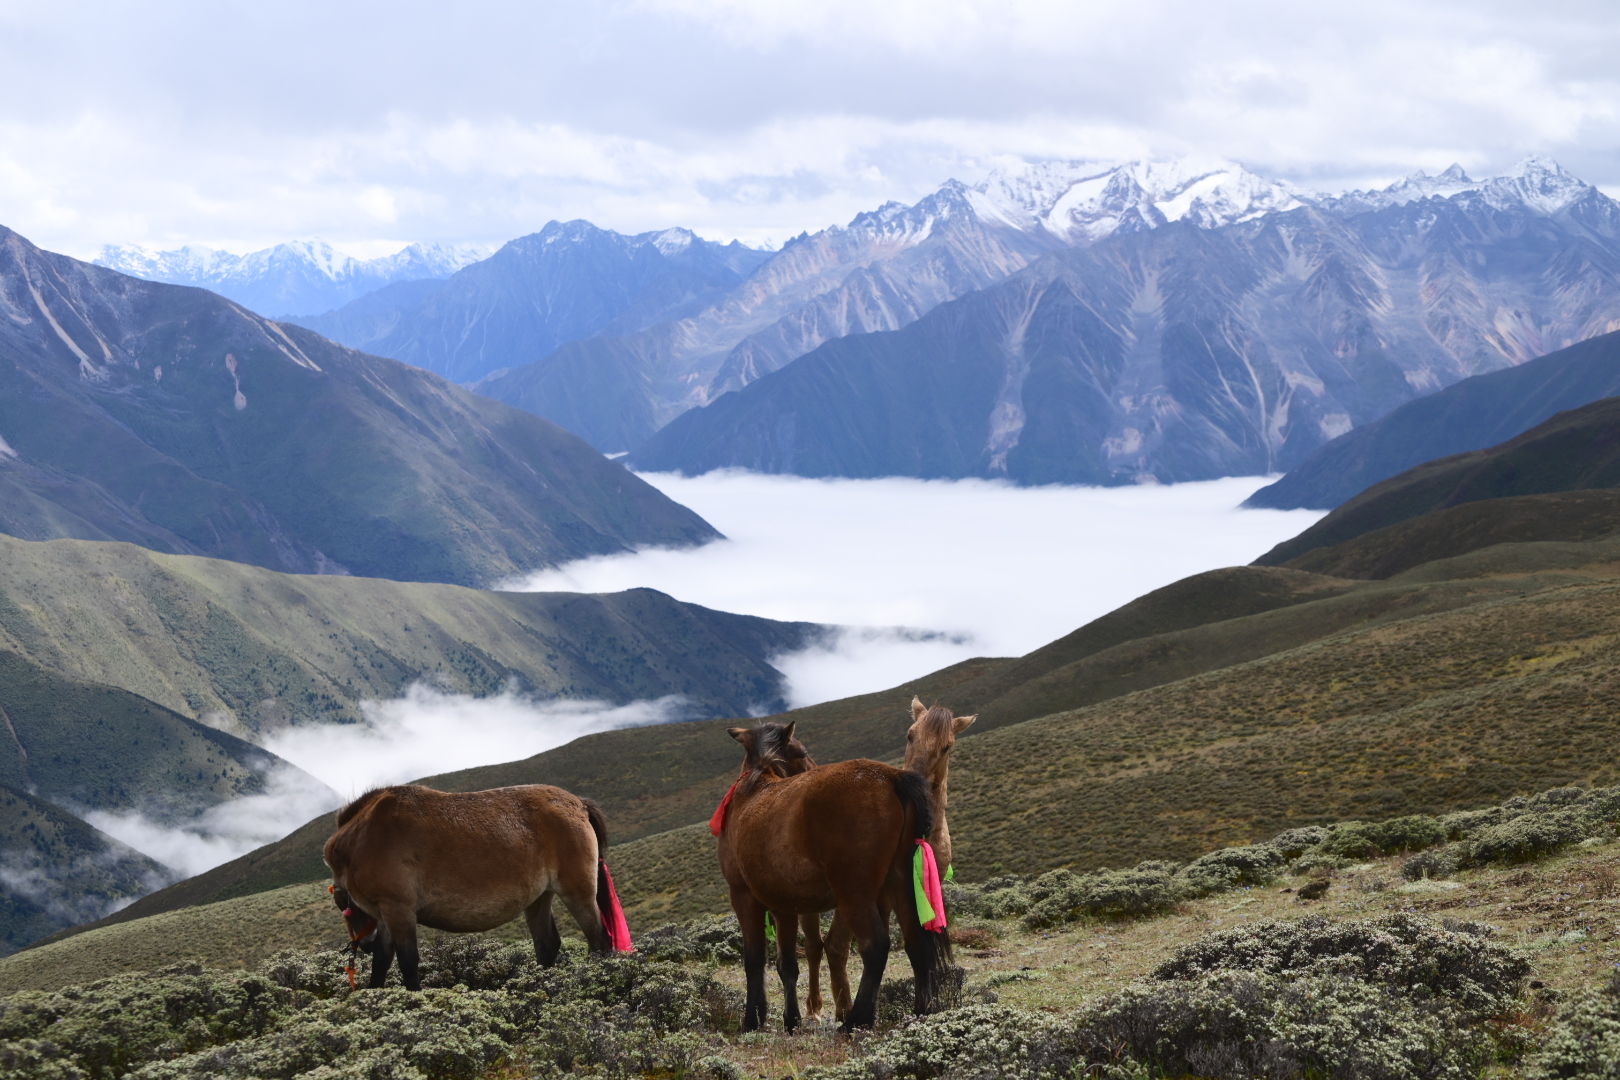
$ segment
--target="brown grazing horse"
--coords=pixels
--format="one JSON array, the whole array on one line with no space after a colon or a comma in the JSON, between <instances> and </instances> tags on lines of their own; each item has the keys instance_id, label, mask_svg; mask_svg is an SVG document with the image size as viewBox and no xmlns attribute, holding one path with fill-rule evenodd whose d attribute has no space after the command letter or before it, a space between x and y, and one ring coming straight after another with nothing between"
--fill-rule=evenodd
<instances>
[{"instance_id":1,"label":"brown grazing horse","mask_svg":"<svg viewBox=\"0 0 1620 1080\"><path fill-rule=\"evenodd\" d=\"M976 720L977 714L958 718L942 706L926 707L915 695L911 706L913 722L908 730L904 769L925 776L929 783L933 816L933 826L929 838L940 867L949 868L954 857L947 819L949 755L957 737ZM817 940L814 953L807 947L807 960L810 966L806 1013L813 1018L819 1016L821 1004L816 952L825 952L836 1018L842 1022L851 1010L847 963L851 935L847 926L836 913L824 942Z\"/></svg>"},{"instance_id":2,"label":"brown grazing horse","mask_svg":"<svg viewBox=\"0 0 1620 1080\"><path fill-rule=\"evenodd\" d=\"M742 931L747 989L744 1030L755 1030L765 1022L765 914L772 912L779 926L792 927L799 917L835 908L859 944L864 965L861 986L841 1031L874 1023L876 997L890 949L889 913L897 914L915 977L915 1011L928 1012L934 1005L937 980L949 955L946 934L924 930L918 918L911 870L917 841L928 836L933 826L927 783L922 776L869 760L855 760L786 776L787 748L792 745L794 726L765 722L753 727L728 729L747 751L741 777L716 820L721 835L720 860ZM796 949L787 941L777 950L786 999L784 1019L788 1032L798 1027Z\"/></svg>"},{"instance_id":3,"label":"brown grazing horse","mask_svg":"<svg viewBox=\"0 0 1620 1080\"><path fill-rule=\"evenodd\" d=\"M337 828L322 851L334 878L333 894L356 941L370 941L362 914L376 921L370 988L381 987L396 953L406 988L420 990L417 925L453 932L487 932L523 914L532 936L536 957L542 967L554 964L562 944L552 911L553 896L560 896L596 955L608 952L614 942L608 928L621 918L601 854L606 848L606 824L597 806L554 786L528 785L468 793L445 793L412 784L369 791L338 811Z\"/></svg>"}]
</instances>

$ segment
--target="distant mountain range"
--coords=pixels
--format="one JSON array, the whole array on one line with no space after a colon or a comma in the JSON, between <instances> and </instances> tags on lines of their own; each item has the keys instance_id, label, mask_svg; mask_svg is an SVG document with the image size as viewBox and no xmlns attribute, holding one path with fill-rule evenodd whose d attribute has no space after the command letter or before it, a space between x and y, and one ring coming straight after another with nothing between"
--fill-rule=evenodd
<instances>
[{"instance_id":1,"label":"distant mountain range","mask_svg":"<svg viewBox=\"0 0 1620 1080\"><path fill-rule=\"evenodd\" d=\"M1439 178L1417 177L1382 191L1324 199L1271 191L1218 216L1194 199L1176 221L1128 213L1104 221L1111 231L1084 246L1051 252L1004 281L951 301L897 332L843 337L668 425L629 455L637 469L697 472L729 466L810 475L1004 476L1024 483L1167 482L1282 471L1300 463L1320 445L1417 397L1472 375L1510 366L1620 326L1620 205L1550 162L1532 158L1508 176L1475 183L1453 169ZM1029 229L1052 235L1037 219Z\"/></svg>"},{"instance_id":2,"label":"distant mountain range","mask_svg":"<svg viewBox=\"0 0 1620 1080\"><path fill-rule=\"evenodd\" d=\"M30 539L126 540L162 551L217 556L276 569L479 584L587 555L623 551L642 544L686 546L718 536L708 524L558 427L525 412L473 395L419 368L343 348L300 328L267 321L209 292L142 280L41 250L0 227L0 438L0 531Z\"/></svg>"},{"instance_id":3,"label":"distant mountain range","mask_svg":"<svg viewBox=\"0 0 1620 1080\"><path fill-rule=\"evenodd\" d=\"M574 221L550 223L538 233L511 241L487 259L467 266L441 283L403 282L317 317L293 320L339 342L424 367L458 382L472 382L501 369L538 360L569 341L601 333L627 333L699 310L744 281L770 254L735 242L721 246L680 228L629 236Z\"/></svg>"},{"instance_id":4,"label":"distant mountain range","mask_svg":"<svg viewBox=\"0 0 1620 1080\"><path fill-rule=\"evenodd\" d=\"M159 251L133 245L106 245L93 263L148 280L210 289L254 311L270 317L312 314L328 311L395 282L447 278L461 268L490 254L482 247L413 244L392 255L370 260L357 260L316 239L286 243L240 256L202 246L188 246L175 250Z\"/></svg>"},{"instance_id":5,"label":"distant mountain range","mask_svg":"<svg viewBox=\"0 0 1620 1080\"><path fill-rule=\"evenodd\" d=\"M1434 177L1420 172L1384 189L1323 196L1263 177L1231 162L1190 158L1173 161L1015 163L970 186L953 180L911 206L890 203L840 226L796 237L776 253L704 241L683 228L626 236L579 221L555 223L441 279L399 280L299 324L355 347L405 360L562 425L604 452L630 451L635 468L695 472L731 466L814 475L1002 476L1022 483L1174 481L1291 470L1323 444L1454 382L1513 365L1620 327L1620 206L1549 160L1531 157L1503 176L1475 180L1455 166Z\"/></svg>"}]
</instances>

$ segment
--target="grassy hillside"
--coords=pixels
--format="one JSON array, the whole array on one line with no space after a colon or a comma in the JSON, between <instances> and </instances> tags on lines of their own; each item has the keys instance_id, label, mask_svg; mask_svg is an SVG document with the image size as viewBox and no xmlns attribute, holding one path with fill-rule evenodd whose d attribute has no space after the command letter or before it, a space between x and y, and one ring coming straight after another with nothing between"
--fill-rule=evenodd
<instances>
[{"instance_id":1,"label":"grassy hillside","mask_svg":"<svg viewBox=\"0 0 1620 1080\"><path fill-rule=\"evenodd\" d=\"M1285 565L1314 549L1338 545L1364 535L1432 512L1473 503L1519 496L1620 487L1620 441L1614 437L1620 426L1620 398L1608 398L1559 414L1514 439L1488 448L1426 462L1362 491L1296 537L1282 543L1256 561L1256 565Z\"/></svg>"},{"instance_id":2,"label":"grassy hillside","mask_svg":"<svg viewBox=\"0 0 1620 1080\"><path fill-rule=\"evenodd\" d=\"M254 745L180 715L126 691L62 676L0 649L0 783L31 791L60 805L112 811L139 809L159 822L184 819L211 805L263 790L266 774L274 765L287 765Z\"/></svg>"},{"instance_id":3,"label":"grassy hillside","mask_svg":"<svg viewBox=\"0 0 1620 1080\"><path fill-rule=\"evenodd\" d=\"M1550 541L1585 541L1620 531L1620 490L1598 489L1485 500L1443 509L1363 534L1339 544L1315 548L1288 561L1287 566L1303 571L1352 579L1384 579L1428 562L1451 558L1497 544Z\"/></svg>"},{"instance_id":4,"label":"grassy hillside","mask_svg":"<svg viewBox=\"0 0 1620 1080\"><path fill-rule=\"evenodd\" d=\"M1515 696L1531 685L1497 676L1498 668L1540 678L1545 661L1507 662L1535 646L1557 647L1614 599L1620 541L1502 545L1418 568L1383 582L1353 582L1283 569L1234 568L1192 578L1140 599L1024 659L968 661L900 688L787 713L820 760L900 756L911 694L981 715L956 752L951 816L963 868L976 873L1133 862L1148 850L1172 858L1258 830L1406 806L1460 806L1518 791L1604 775L1605 721L1559 710L1548 747L1527 752L1513 726ZM603 802L621 857L649 869L647 882L625 881L635 904L676 913L701 909L720 897L697 877L679 877L699 834L678 831L706 818L735 775L739 756L717 720L596 734L528 760L429 778L430 785L460 791L532 781L557 784ZM145 899L113 919L144 915L322 875L318 852L329 826L317 821L290 838ZM1448 732L1432 729L1460 695L1488 703ZM1551 597L1585 612L1574 624L1541 626ZM1454 759L1467 745L1477 745L1479 758Z\"/></svg>"},{"instance_id":5,"label":"grassy hillside","mask_svg":"<svg viewBox=\"0 0 1620 1080\"><path fill-rule=\"evenodd\" d=\"M700 714L739 714L780 703L780 678L769 657L804 646L820 628L711 611L647 589L600 595L486 592L451 586L344 577L286 575L234 562L159 554L131 545L62 540L34 544L0 535L0 645L74 677L123 688L194 718L204 717L246 733L291 723L359 720L359 699L396 697L413 681L428 678L451 690L483 695L512 683L526 692L616 702L683 694Z\"/></svg>"}]
</instances>

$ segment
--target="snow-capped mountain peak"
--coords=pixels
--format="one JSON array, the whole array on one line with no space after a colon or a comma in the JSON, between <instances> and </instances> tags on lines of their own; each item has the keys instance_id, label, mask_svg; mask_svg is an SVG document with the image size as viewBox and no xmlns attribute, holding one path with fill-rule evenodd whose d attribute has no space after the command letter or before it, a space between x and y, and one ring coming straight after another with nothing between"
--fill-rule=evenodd
<instances>
[{"instance_id":1,"label":"snow-capped mountain peak","mask_svg":"<svg viewBox=\"0 0 1620 1080\"><path fill-rule=\"evenodd\" d=\"M1293 209L1312 198L1285 183L1261 177L1236 163L1219 159L1185 157L1171 160L1015 162L1000 167L966 191L977 216L1027 231L1042 230L1070 244L1089 244L1119 231L1136 231L1186 219L1205 229L1236 223L1268 213Z\"/></svg>"},{"instance_id":2,"label":"snow-capped mountain peak","mask_svg":"<svg viewBox=\"0 0 1620 1080\"><path fill-rule=\"evenodd\" d=\"M355 297L396 281L446 278L466 265L489 256L487 247L413 244L392 255L370 260L357 260L318 238L291 241L241 256L193 244L166 252L133 245L104 246L94 264L150 280L207 288L265 315L313 314L339 307Z\"/></svg>"},{"instance_id":3,"label":"snow-capped mountain peak","mask_svg":"<svg viewBox=\"0 0 1620 1080\"><path fill-rule=\"evenodd\" d=\"M1593 189L1552 159L1539 155L1531 155L1500 176L1475 180L1456 163L1435 177L1419 171L1383 189L1348 192L1341 196L1323 201L1324 206L1342 212L1357 212L1383 209L1433 197L1446 198L1473 193L1497 209L1526 208L1541 214L1555 214Z\"/></svg>"}]
</instances>

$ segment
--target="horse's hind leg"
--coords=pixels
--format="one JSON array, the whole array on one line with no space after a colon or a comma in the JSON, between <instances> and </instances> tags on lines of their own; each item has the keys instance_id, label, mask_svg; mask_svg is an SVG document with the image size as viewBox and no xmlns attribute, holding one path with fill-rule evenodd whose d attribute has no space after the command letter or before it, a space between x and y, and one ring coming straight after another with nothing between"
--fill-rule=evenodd
<instances>
[{"instance_id":1,"label":"horse's hind leg","mask_svg":"<svg viewBox=\"0 0 1620 1080\"><path fill-rule=\"evenodd\" d=\"M877 903L870 901L864 904L840 905L839 917L845 919L855 940L859 943L863 966L861 983L847 1018L838 1030L846 1034L858 1027L869 1027L874 1024L876 1000L890 949L890 941L887 915L881 912Z\"/></svg>"},{"instance_id":2,"label":"horse's hind leg","mask_svg":"<svg viewBox=\"0 0 1620 1080\"><path fill-rule=\"evenodd\" d=\"M537 961L542 968L548 968L554 965L560 952L561 940L552 909L553 892L547 890L525 910L525 919L532 939Z\"/></svg>"},{"instance_id":3,"label":"horse's hind leg","mask_svg":"<svg viewBox=\"0 0 1620 1080\"><path fill-rule=\"evenodd\" d=\"M820 970L823 953L823 941L821 936L819 914L810 913L799 916L799 922L805 938L805 951L808 970L808 981L805 1018L811 1021L820 1021L823 1004L820 986Z\"/></svg>"},{"instance_id":4,"label":"horse's hind leg","mask_svg":"<svg viewBox=\"0 0 1620 1080\"><path fill-rule=\"evenodd\" d=\"M834 1003L835 1017L840 1023L847 1020L852 1006L847 965L852 937L847 922L835 914L823 944L828 972L828 980Z\"/></svg>"},{"instance_id":5,"label":"horse's hind leg","mask_svg":"<svg viewBox=\"0 0 1620 1080\"><path fill-rule=\"evenodd\" d=\"M612 951L612 942L603 921L603 914L597 900L597 867L594 859L565 866L554 882L554 892L559 896L584 935L593 956L606 955Z\"/></svg>"},{"instance_id":6,"label":"horse's hind leg","mask_svg":"<svg viewBox=\"0 0 1620 1080\"><path fill-rule=\"evenodd\" d=\"M777 969L782 984L785 1001L783 1014L785 1030L791 1034L800 1024L800 1013L797 996L798 966L797 950L798 920L793 917L784 918L780 915L773 915L778 931L777 951L778 955Z\"/></svg>"}]
</instances>

